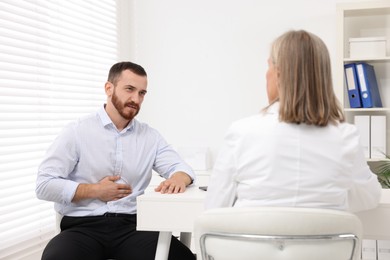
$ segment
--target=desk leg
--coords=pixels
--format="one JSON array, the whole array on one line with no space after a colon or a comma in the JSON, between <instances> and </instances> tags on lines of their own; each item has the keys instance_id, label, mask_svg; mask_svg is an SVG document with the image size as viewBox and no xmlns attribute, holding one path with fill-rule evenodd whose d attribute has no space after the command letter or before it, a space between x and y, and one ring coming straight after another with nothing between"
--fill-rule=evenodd
<instances>
[{"instance_id":1,"label":"desk leg","mask_svg":"<svg viewBox=\"0 0 390 260\"><path fill-rule=\"evenodd\" d=\"M164 232L160 231L159 234L158 242L156 251L155 260L167 260L168 258L169 251L171 240L172 232Z\"/></svg>"},{"instance_id":2,"label":"desk leg","mask_svg":"<svg viewBox=\"0 0 390 260\"><path fill-rule=\"evenodd\" d=\"M180 232L180 241L189 248L191 248L191 239L192 233L190 232Z\"/></svg>"}]
</instances>

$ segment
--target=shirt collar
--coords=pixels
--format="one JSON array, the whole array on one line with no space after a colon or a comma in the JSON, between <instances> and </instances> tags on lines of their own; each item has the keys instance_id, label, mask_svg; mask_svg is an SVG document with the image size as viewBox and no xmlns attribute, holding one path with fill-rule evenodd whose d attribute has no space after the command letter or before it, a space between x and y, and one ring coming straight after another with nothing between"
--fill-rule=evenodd
<instances>
[{"instance_id":1,"label":"shirt collar","mask_svg":"<svg viewBox=\"0 0 390 260\"><path fill-rule=\"evenodd\" d=\"M278 114L279 112L279 101L277 101L275 102L269 106L267 108L265 112L269 114Z\"/></svg>"},{"instance_id":2,"label":"shirt collar","mask_svg":"<svg viewBox=\"0 0 390 260\"><path fill-rule=\"evenodd\" d=\"M116 128L114 124L108 115L105 109L105 105L103 105L97 112L98 115L104 127L111 125ZM120 132L123 132L128 131L133 129L135 124L135 119L134 119Z\"/></svg>"}]
</instances>

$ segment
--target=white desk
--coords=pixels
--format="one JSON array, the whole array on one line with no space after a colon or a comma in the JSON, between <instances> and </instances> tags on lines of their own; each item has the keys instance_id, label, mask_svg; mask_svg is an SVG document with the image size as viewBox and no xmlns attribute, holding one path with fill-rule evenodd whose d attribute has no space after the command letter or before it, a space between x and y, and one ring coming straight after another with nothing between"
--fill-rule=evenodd
<instances>
[{"instance_id":1,"label":"white desk","mask_svg":"<svg viewBox=\"0 0 390 260\"><path fill-rule=\"evenodd\" d=\"M174 194L162 194L157 192L151 191L137 198L137 230L154 231L160 231L159 239L156 254L156 260L166 260L168 255L171 236L173 232L180 232L180 240L190 248L191 234L193 230L194 219L204 210L203 203L206 193L205 191L201 190L196 186L189 186L184 193Z\"/></svg>"},{"instance_id":2,"label":"white desk","mask_svg":"<svg viewBox=\"0 0 390 260\"><path fill-rule=\"evenodd\" d=\"M170 238L173 232L180 232L180 237L182 242L189 246L195 218L204 210L203 203L206 192L198 189L198 187L195 186L187 188L186 192L178 194L162 194L151 191L137 198L137 230L160 231L159 239L156 254L156 260L166 260L168 256L170 242ZM361 212L357 214L363 223L364 229L364 238L369 239L379 239L390 240L390 190L383 190L381 202L378 208L369 211Z\"/></svg>"}]
</instances>

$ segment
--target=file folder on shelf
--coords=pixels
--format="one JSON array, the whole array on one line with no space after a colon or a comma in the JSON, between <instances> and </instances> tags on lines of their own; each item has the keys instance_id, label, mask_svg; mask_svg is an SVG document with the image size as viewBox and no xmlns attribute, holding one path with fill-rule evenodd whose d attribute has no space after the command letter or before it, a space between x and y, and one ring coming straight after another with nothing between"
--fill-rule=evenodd
<instances>
[{"instance_id":1,"label":"file folder on shelf","mask_svg":"<svg viewBox=\"0 0 390 260\"><path fill-rule=\"evenodd\" d=\"M375 74L374 68L372 65L365 63L359 63L355 65L359 82L360 94L363 108L382 107L382 104L377 81Z\"/></svg>"},{"instance_id":2,"label":"file folder on shelf","mask_svg":"<svg viewBox=\"0 0 390 260\"><path fill-rule=\"evenodd\" d=\"M388 240L377 240L377 259L380 260L389 260L390 258L390 241Z\"/></svg>"},{"instance_id":3,"label":"file folder on shelf","mask_svg":"<svg viewBox=\"0 0 390 260\"><path fill-rule=\"evenodd\" d=\"M371 148L370 141L370 116L368 115L355 115L354 119L354 123L359 131L360 135L360 143L363 149L366 159L371 158L370 149Z\"/></svg>"},{"instance_id":4,"label":"file folder on shelf","mask_svg":"<svg viewBox=\"0 0 390 260\"><path fill-rule=\"evenodd\" d=\"M386 154L386 121L386 116L384 115L372 115L370 124L371 126L370 132L371 134L371 139L370 143L371 149L371 158L380 158L378 159L386 158L385 154Z\"/></svg>"},{"instance_id":5,"label":"file folder on shelf","mask_svg":"<svg viewBox=\"0 0 390 260\"><path fill-rule=\"evenodd\" d=\"M351 109L352 108L361 108L362 106L359 86L358 79L356 71L356 66L355 62L350 64L345 64L344 66L344 70L347 88L349 101Z\"/></svg>"},{"instance_id":6,"label":"file folder on shelf","mask_svg":"<svg viewBox=\"0 0 390 260\"><path fill-rule=\"evenodd\" d=\"M364 260L377 260L377 241L372 239L364 239L362 240L362 244L361 251L362 249L361 259Z\"/></svg>"}]
</instances>

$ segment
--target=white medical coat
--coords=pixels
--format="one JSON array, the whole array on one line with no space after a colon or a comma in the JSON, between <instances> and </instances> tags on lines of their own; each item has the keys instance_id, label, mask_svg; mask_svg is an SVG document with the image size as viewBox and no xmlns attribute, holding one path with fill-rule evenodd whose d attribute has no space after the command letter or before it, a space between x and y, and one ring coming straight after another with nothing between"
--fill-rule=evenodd
<instances>
[{"instance_id":1,"label":"white medical coat","mask_svg":"<svg viewBox=\"0 0 390 260\"><path fill-rule=\"evenodd\" d=\"M215 163L210 180L205 204L206 208L226 207L263 206L280 206L325 208L343 210L355 212L376 207L379 202L381 194L381 188L376 175L371 172L367 164L363 151L359 142L360 138L355 126L347 123L331 124L325 127L320 127L311 125L286 123L278 121L278 103L275 103L265 112L238 121L232 124L227 133Z\"/></svg>"}]
</instances>

